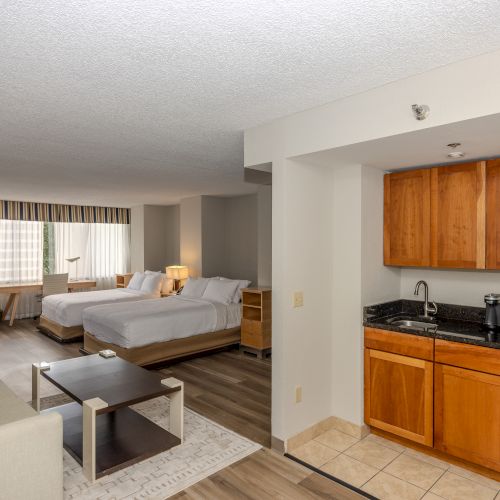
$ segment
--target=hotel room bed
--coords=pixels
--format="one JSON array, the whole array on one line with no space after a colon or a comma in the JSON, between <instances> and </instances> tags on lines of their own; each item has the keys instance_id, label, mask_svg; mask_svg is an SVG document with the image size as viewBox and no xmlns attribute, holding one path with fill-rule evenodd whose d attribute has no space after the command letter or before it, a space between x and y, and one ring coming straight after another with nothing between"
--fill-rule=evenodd
<instances>
[{"instance_id":1,"label":"hotel room bed","mask_svg":"<svg viewBox=\"0 0 500 500\"><path fill-rule=\"evenodd\" d=\"M38 328L44 333L60 341L69 341L82 337L83 333L82 318L82 313L86 308L98 305L107 304L130 303L153 298L159 295L155 293L148 293L143 291L126 288L117 289L113 289L74 293L58 294L45 297L42 302L42 313L40 317Z\"/></svg>"},{"instance_id":2,"label":"hotel room bed","mask_svg":"<svg viewBox=\"0 0 500 500\"><path fill-rule=\"evenodd\" d=\"M224 304L210 299L178 296L172 296L166 298L147 300L139 303L102 305L86 309L83 314L84 338L84 345L82 349L85 353L95 353L103 349L112 349L122 358L140 365L148 365L240 343L241 306L237 303Z\"/></svg>"}]
</instances>

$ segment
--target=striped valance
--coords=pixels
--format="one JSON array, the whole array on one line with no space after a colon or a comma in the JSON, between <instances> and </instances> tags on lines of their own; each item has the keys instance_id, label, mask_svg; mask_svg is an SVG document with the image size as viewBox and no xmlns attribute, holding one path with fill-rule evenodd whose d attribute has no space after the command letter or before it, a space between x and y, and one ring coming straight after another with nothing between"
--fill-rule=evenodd
<instances>
[{"instance_id":1,"label":"striped valance","mask_svg":"<svg viewBox=\"0 0 500 500\"><path fill-rule=\"evenodd\" d=\"M30 202L0 201L0 219L31 221L50 222L100 223L130 224L130 210L126 208L96 207L88 206L66 205Z\"/></svg>"}]
</instances>

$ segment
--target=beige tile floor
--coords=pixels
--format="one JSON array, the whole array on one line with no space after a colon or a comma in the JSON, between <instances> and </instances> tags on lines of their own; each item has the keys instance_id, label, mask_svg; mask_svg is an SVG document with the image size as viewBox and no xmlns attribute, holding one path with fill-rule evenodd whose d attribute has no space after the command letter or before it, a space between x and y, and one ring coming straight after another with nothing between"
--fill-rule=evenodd
<instances>
[{"instance_id":1,"label":"beige tile floor","mask_svg":"<svg viewBox=\"0 0 500 500\"><path fill-rule=\"evenodd\" d=\"M447 462L421 453L375 435L371 434L361 440L337 430L329 430L311 441L292 451L292 455L326 472L383 500L500 500L500 483Z\"/></svg>"}]
</instances>

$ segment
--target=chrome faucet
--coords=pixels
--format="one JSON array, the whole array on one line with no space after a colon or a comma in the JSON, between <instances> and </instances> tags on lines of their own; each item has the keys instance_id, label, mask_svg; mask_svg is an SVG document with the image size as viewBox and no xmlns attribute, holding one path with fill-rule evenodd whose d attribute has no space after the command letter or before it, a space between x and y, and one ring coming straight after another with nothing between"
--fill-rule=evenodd
<instances>
[{"instance_id":1,"label":"chrome faucet","mask_svg":"<svg viewBox=\"0 0 500 500\"><path fill-rule=\"evenodd\" d=\"M419 295L419 290L421 285L425 286L424 287L424 313L423 317L428 318L432 316L437 314L438 308L436 302L431 302L431 305L429 305L428 294L428 284L425 282L427 281L419 280L415 286L414 295Z\"/></svg>"}]
</instances>

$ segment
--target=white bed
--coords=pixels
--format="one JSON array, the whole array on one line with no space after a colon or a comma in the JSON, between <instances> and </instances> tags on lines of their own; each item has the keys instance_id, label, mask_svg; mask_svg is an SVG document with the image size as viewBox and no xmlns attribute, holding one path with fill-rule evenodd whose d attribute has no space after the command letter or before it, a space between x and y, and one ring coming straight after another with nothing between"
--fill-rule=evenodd
<instances>
[{"instance_id":1,"label":"white bed","mask_svg":"<svg viewBox=\"0 0 500 500\"><path fill-rule=\"evenodd\" d=\"M82 313L86 308L98 305L107 304L113 304L127 302L133 302L157 297L157 295L126 288L118 288L114 289L102 290L85 292L58 294L45 297L42 302L42 316L65 327L70 327L82 325Z\"/></svg>"},{"instance_id":2,"label":"white bed","mask_svg":"<svg viewBox=\"0 0 500 500\"><path fill-rule=\"evenodd\" d=\"M239 327L241 320L241 305L232 303L227 305L219 302L202 298L189 298L181 296L170 296L172 297L142 301L138 303L103 305L87 308L83 313L83 321L84 331L100 341L129 349L164 342L231 329Z\"/></svg>"}]
</instances>

